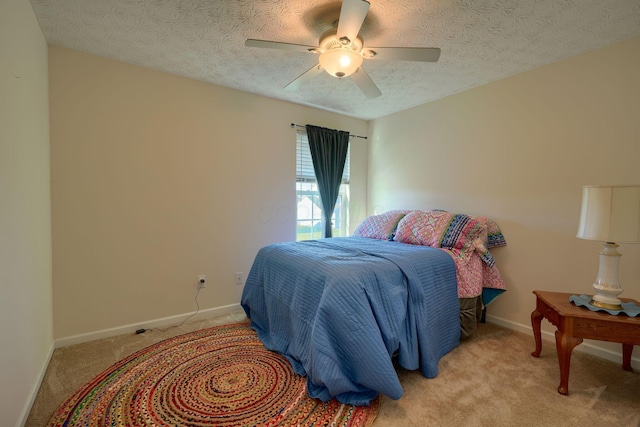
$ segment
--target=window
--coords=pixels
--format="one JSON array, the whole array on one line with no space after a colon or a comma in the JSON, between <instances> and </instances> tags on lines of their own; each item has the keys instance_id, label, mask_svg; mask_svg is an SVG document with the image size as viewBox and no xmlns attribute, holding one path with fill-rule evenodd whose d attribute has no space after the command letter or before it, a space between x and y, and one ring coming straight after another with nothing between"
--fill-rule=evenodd
<instances>
[{"instance_id":1,"label":"window","mask_svg":"<svg viewBox=\"0 0 640 427\"><path fill-rule=\"evenodd\" d=\"M322 205L317 185L308 141L306 133L299 131L297 135L296 168L296 215L296 241L323 238ZM348 231L349 170L350 156L350 146L347 155L340 190L332 218L332 232L334 237L347 235Z\"/></svg>"}]
</instances>

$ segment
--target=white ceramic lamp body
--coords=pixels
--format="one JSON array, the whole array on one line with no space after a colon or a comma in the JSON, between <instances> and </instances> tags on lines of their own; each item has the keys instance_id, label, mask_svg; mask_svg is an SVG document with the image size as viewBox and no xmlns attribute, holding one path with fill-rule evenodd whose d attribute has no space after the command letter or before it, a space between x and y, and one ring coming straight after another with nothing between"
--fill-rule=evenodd
<instances>
[{"instance_id":1,"label":"white ceramic lamp body","mask_svg":"<svg viewBox=\"0 0 640 427\"><path fill-rule=\"evenodd\" d=\"M591 303L598 307L616 310L621 309L621 300L617 297L624 291L618 280L618 274L621 255L617 250L618 245L614 243L605 243L602 250L599 255L599 268L597 278L593 285L595 292Z\"/></svg>"}]
</instances>

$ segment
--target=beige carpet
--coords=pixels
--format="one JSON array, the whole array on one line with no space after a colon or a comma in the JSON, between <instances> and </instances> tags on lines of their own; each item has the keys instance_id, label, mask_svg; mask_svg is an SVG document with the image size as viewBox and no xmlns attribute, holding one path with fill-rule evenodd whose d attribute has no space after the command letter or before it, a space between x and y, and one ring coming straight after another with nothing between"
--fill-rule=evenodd
<instances>
[{"instance_id":1,"label":"beige carpet","mask_svg":"<svg viewBox=\"0 0 640 427\"><path fill-rule=\"evenodd\" d=\"M373 427L446 426L633 426L640 427L640 373L623 371L620 365L576 351L573 353L569 383L569 396L561 396L556 390L559 383L559 372L554 343L544 341L541 357L537 359L529 355L535 348L533 337L489 324L481 324L475 335L443 358L439 364L440 374L434 379L423 378L419 373L397 368L404 390L403 398L395 401L382 396L380 410ZM139 349L169 337L206 327L241 320L244 315L237 314L191 323L163 331L153 330L140 335L131 334L58 349L54 354L26 425L30 427L44 427L57 406L79 387L116 361Z\"/></svg>"}]
</instances>

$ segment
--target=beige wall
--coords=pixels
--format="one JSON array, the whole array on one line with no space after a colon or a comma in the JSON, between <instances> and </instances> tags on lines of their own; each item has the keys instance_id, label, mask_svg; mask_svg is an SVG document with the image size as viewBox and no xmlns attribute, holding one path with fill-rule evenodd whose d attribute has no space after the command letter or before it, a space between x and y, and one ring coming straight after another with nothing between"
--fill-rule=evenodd
<instances>
[{"instance_id":1,"label":"beige wall","mask_svg":"<svg viewBox=\"0 0 640 427\"><path fill-rule=\"evenodd\" d=\"M576 239L581 199L581 186L589 184L640 184L640 43L640 37L610 47L585 54L371 122L368 206L371 212L395 208L441 208L463 213L484 214L495 218L504 231L509 246L494 251L509 290L487 310L494 320L521 330L530 330L530 314L535 305L534 289L589 293L597 274L599 243ZM640 245L621 245L620 282L625 288L624 296L640 299ZM619 346L596 345L619 352Z\"/></svg>"},{"instance_id":2,"label":"beige wall","mask_svg":"<svg viewBox=\"0 0 640 427\"><path fill-rule=\"evenodd\" d=\"M3 0L0 4L0 343L0 426L21 426L27 414L53 349L52 324L51 257L51 233L50 210L47 47L29 2L25 0Z\"/></svg>"},{"instance_id":3,"label":"beige wall","mask_svg":"<svg viewBox=\"0 0 640 427\"><path fill-rule=\"evenodd\" d=\"M51 116L52 198L54 289L54 335L57 340L193 312L197 275L206 274L209 282L198 298L202 310L239 304L242 286L234 286L236 272L248 273L257 250L268 243L295 239L295 132L289 123L321 125L366 136L367 122L146 69L54 46L49 50ZM355 200L351 206L360 219L365 215L367 143L357 141L353 147Z\"/></svg>"}]
</instances>

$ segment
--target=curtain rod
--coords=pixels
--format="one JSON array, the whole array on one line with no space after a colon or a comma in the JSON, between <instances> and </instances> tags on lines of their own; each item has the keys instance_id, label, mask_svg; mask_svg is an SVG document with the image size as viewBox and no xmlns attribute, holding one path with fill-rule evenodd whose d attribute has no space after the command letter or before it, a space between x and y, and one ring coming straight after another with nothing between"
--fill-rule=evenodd
<instances>
[{"instance_id":1,"label":"curtain rod","mask_svg":"<svg viewBox=\"0 0 640 427\"><path fill-rule=\"evenodd\" d=\"M362 136L351 134L348 136L351 137L364 139L368 139L368 137L366 136ZM306 126L302 125L294 124L296 123L291 123L291 126L292 128L297 127L305 128L306 130Z\"/></svg>"}]
</instances>

